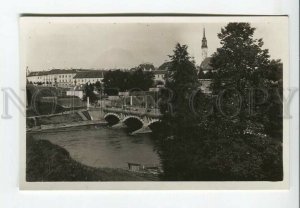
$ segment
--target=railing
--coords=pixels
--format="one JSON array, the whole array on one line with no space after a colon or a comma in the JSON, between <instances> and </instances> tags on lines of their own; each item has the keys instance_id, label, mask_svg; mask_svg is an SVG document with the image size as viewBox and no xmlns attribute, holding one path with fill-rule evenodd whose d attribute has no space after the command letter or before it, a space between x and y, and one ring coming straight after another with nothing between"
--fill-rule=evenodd
<instances>
[{"instance_id":1,"label":"railing","mask_svg":"<svg viewBox=\"0 0 300 208\"><path fill-rule=\"evenodd\" d=\"M136 108L129 109L115 108L113 107L109 108L105 107L107 108L103 108L104 113L105 112L120 113L135 115L140 116L146 116L154 118L158 118L162 116L162 115L159 110L160 109L154 109Z\"/></svg>"}]
</instances>

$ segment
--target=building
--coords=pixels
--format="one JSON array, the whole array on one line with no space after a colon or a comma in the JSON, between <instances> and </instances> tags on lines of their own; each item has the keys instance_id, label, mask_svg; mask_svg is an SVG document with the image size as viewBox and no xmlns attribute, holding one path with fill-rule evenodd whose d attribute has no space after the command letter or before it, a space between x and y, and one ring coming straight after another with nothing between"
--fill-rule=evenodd
<instances>
[{"instance_id":1,"label":"building","mask_svg":"<svg viewBox=\"0 0 300 208\"><path fill-rule=\"evenodd\" d=\"M142 63L144 64L140 64L136 69L142 69L144 71L154 71L155 69L154 65L151 63Z\"/></svg>"},{"instance_id":2,"label":"building","mask_svg":"<svg viewBox=\"0 0 300 208\"><path fill-rule=\"evenodd\" d=\"M46 71L37 71L35 72L30 72L27 76L27 82L34 84L41 85L46 82L47 79L46 79L48 72Z\"/></svg>"},{"instance_id":3,"label":"building","mask_svg":"<svg viewBox=\"0 0 300 208\"><path fill-rule=\"evenodd\" d=\"M74 69L69 70L63 69L51 69L46 76L46 84L48 85L62 87L69 87L73 85L74 84L73 79L73 78L76 74L78 70Z\"/></svg>"},{"instance_id":4,"label":"building","mask_svg":"<svg viewBox=\"0 0 300 208\"><path fill-rule=\"evenodd\" d=\"M198 69L199 69L199 78L211 78L204 75L208 74L206 73L213 72L213 67L211 65L211 57L208 57L208 48L207 41L205 33L205 27L203 30L203 35L201 48L202 52L202 60L200 65Z\"/></svg>"},{"instance_id":5,"label":"building","mask_svg":"<svg viewBox=\"0 0 300 208\"><path fill-rule=\"evenodd\" d=\"M160 83L165 84L166 79L166 75L168 70L171 65L171 62L165 61L167 62L165 62L156 69L158 70L153 71L154 75L154 81L157 83L162 82Z\"/></svg>"},{"instance_id":6,"label":"building","mask_svg":"<svg viewBox=\"0 0 300 208\"><path fill-rule=\"evenodd\" d=\"M50 86L65 87L69 87L73 86L77 84L84 84L88 82L93 83L97 82L98 81L102 82L103 78L103 71L87 69L52 69L48 71L43 71L31 72L27 75L27 79L28 83L31 83L37 85Z\"/></svg>"},{"instance_id":7,"label":"building","mask_svg":"<svg viewBox=\"0 0 300 208\"><path fill-rule=\"evenodd\" d=\"M74 69L69 70L63 69L53 69L49 71L44 71L30 72L27 76L27 81L30 83L38 85L51 86L68 87L73 85L73 78L76 74L78 70Z\"/></svg>"},{"instance_id":8,"label":"building","mask_svg":"<svg viewBox=\"0 0 300 208\"><path fill-rule=\"evenodd\" d=\"M200 67L200 72L204 73L202 74L208 74L206 73L211 72L213 71L213 67L211 65L211 57L207 57L201 62Z\"/></svg>"},{"instance_id":9,"label":"building","mask_svg":"<svg viewBox=\"0 0 300 208\"><path fill-rule=\"evenodd\" d=\"M198 78L199 77L200 88L204 94L210 94L211 92L210 86L211 86L212 81L211 72L213 72L213 68L211 65L211 57L208 57L208 48L206 36L205 31L205 27L203 30L202 44L201 47L202 60L199 68Z\"/></svg>"},{"instance_id":10,"label":"building","mask_svg":"<svg viewBox=\"0 0 300 208\"><path fill-rule=\"evenodd\" d=\"M77 74L73 77L75 85L80 85L88 83L94 84L95 83L98 81L102 84L103 83L104 75L104 71L96 70L90 70L92 71L87 71L75 73Z\"/></svg>"},{"instance_id":11,"label":"building","mask_svg":"<svg viewBox=\"0 0 300 208\"><path fill-rule=\"evenodd\" d=\"M167 61L163 63L163 64L158 67L158 70L163 70L167 71L170 67L171 66L171 62Z\"/></svg>"},{"instance_id":12,"label":"building","mask_svg":"<svg viewBox=\"0 0 300 208\"><path fill-rule=\"evenodd\" d=\"M166 70L155 70L154 72L153 70L154 76L154 81L157 83L161 82L161 83L165 84L165 76L167 72Z\"/></svg>"},{"instance_id":13,"label":"building","mask_svg":"<svg viewBox=\"0 0 300 208\"><path fill-rule=\"evenodd\" d=\"M66 95L69 96L75 96L80 98L81 99L82 99L84 95L83 91L84 91L83 87L79 86L76 86L70 89L71 90L66 91Z\"/></svg>"}]
</instances>

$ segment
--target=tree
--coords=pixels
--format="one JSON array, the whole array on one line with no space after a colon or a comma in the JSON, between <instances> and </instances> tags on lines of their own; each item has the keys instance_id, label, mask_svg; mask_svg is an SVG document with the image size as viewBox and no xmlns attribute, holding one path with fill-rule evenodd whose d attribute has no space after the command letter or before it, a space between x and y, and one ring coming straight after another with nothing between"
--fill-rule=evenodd
<instances>
[{"instance_id":1,"label":"tree","mask_svg":"<svg viewBox=\"0 0 300 208\"><path fill-rule=\"evenodd\" d=\"M151 86L153 86L154 80L154 76L152 72L145 72L141 70L143 69L136 69L138 70L130 71L122 71L118 70L112 71L108 71L104 76L103 82L104 82L105 93L109 95L117 95L120 90L122 92L136 89L134 90L139 90L148 91Z\"/></svg>"},{"instance_id":2,"label":"tree","mask_svg":"<svg viewBox=\"0 0 300 208\"><path fill-rule=\"evenodd\" d=\"M268 109L274 113L280 108L279 104L275 104L272 99L255 107L256 115L247 115L250 106L246 99L249 95L248 90L252 88L267 87L276 84L280 85L280 80L276 81L280 75L280 64L270 61L267 51L262 49L262 40L257 40L253 38L254 29L247 23L230 23L218 34L222 46L213 57L212 65L217 72L213 76L213 94L212 98L195 89L197 85L196 76L193 71L194 67L190 60L185 46L177 45L173 55L171 67L167 74L167 86L171 91L172 97L168 91L163 93L161 107L163 114L161 121L161 133L159 137L158 149L161 156L164 172L162 176L164 180L172 180L229 181L238 180L249 181L262 180L275 181L282 180L282 146L280 142L274 140L266 131L266 123L270 124L270 118L263 113ZM187 103L191 103L188 94L195 95L193 103L196 110L192 113ZM264 97L264 93L259 90L253 95L256 101ZM274 105L270 108L266 108L270 103ZM272 98L277 94L273 93Z\"/></svg>"},{"instance_id":3,"label":"tree","mask_svg":"<svg viewBox=\"0 0 300 208\"><path fill-rule=\"evenodd\" d=\"M104 85L105 93L109 95L118 95L118 92L121 91L126 91L129 87L129 74L128 72L124 72L120 70L116 70L112 71L111 70L106 73L105 73L103 81Z\"/></svg>"},{"instance_id":4,"label":"tree","mask_svg":"<svg viewBox=\"0 0 300 208\"><path fill-rule=\"evenodd\" d=\"M181 46L178 42L175 48L173 55L169 56L171 60L170 65L167 71L166 78L166 87L172 94L172 111L178 115L182 113L185 114L185 111L188 110L189 100L191 94L198 86L198 82L196 69L195 64L191 59L187 51L188 46L184 45ZM171 113L173 112L168 112Z\"/></svg>"},{"instance_id":5,"label":"tree","mask_svg":"<svg viewBox=\"0 0 300 208\"><path fill-rule=\"evenodd\" d=\"M138 69L130 73L129 79L129 83L128 90L137 89L143 90L144 91L148 91L150 87L152 87L154 83L154 74L151 72L143 71L142 69Z\"/></svg>"},{"instance_id":6,"label":"tree","mask_svg":"<svg viewBox=\"0 0 300 208\"><path fill-rule=\"evenodd\" d=\"M219 145L220 139L224 138L222 149L226 151L217 153L220 159L228 161L236 157L240 157L244 160L233 160L233 164L227 163L222 163L228 167L227 170L221 168L216 172L225 173L229 178L247 180L282 180L282 149L280 143L274 140L275 133L269 130L275 128L282 130L282 118L277 116L281 114L282 104L279 96L282 91L282 87L280 80L282 76L280 71L282 70L280 61L270 60L267 48L262 50L263 40L253 38L255 28L251 27L249 23L229 23L218 35L221 41L221 46L213 56L211 65L215 70L212 88L214 93L218 98L222 97L222 102L218 103L217 107L221 113L215 114L210 122L219 124L217 129L215 124L210 126L218 136L214 145ZM226 145L234 144L239 148L233 149ZM249 152L248 156L243 154L243 152ZM221 164L221 162L216 159L217 163ZM236 169L240 170L240 174Z\"/></svg>"},{"instance_id":7,"label":"tree","mask_svg":"<svg viewBox=\"0 0 300 208\"><path fill-rule=\"evenodd\" d=\"M161 121L161 126L158 137L159 137L159 152L161 156L164 171L163 178L165 180L192 180L191 174L196 174L195 169L197 165L193 163L191 159L196 155L195 151L197 148L199 143L198 130L198 119L190 107L191 95L199 90L196 89L199 87L195 65L188 53L186 45L177 44L174 51L174 54L170 56L171 61L167 71L166 89L161 92L160 109L163 114Z\"/></svg>"},{"instance_id":8,"label":"tree","mask_svg":"<svg viewBox=\"0 0 300 208\"><path fill-rule=\"evenodd\" d=\"M96 81L95 85L94 83L94 87L95 87L97 91L102 93L102 89L103 91L102 86L102 85L100 81Z\"/></svg>"},{"instance_id":9,"label":"tree","mask_svg":"<svg viewBox=\"0 0 300 208\"><path fill-rule=\"evenodd\" d=\"M191 59L187 51L188 46L177 43L174 50L174 54L169 56L171 60L170 60L168 69L166 75L166 82L165 89L161 90L160 94L161 98L159 102L160 110L163 115L162 122L165 126L165 131L170 131L167 136L174 136L175 132L181 131L182 127L193 121L194 117L190 108L190 97L197 88L199 83L198 82L195 64Z\"/></svg>"},{"instance_id":10,"label":"tree","mask_svg":"<svg viewBox=\"0 0 300 208\"><path fill-rule=\"evenodd\" d=\"M237 88L242 90L248 85L253 84L257 85L261 81L260 72L268 67L270 63L268 51L267 49L262 49L263 43L262 39L253 39L255 28L251 27L249 23L229 23L226 27L221 29L221 33L218 34L222 47L218 48L216 53L212 56L211 65L217 73L216 75L215 81L220 81L225 79L229 79L234 82ZM217 90L217 86L215 86L214 90Z\"/></svg>"},{"instance_id":11,"label":"tree","mask_svg":"<svg viewBox=\"0 0 300 208\"><path fill-rule=\"evenodd\" d=\"M89 97L89 101L92 103L94 103L97 99L97 97L94 92L94 85L89 83L86 83L84 86L84 90L85 94L83 98L84 101L87 101L87 97Z\"/></svg>"},{"instance_id":12,"label":"tree","mask_svg":"<svg viewBox=\"0 0 300 208\"><path fill-rule=\"evenodd\" d=\"M269 111L275 103L280 103L281 97L279 96L283 85L280 86L280 81L282 78L282 65L279 60L271 60L267 49L262 49L263 44L263 40L253 38L255 28L251 27L249 23L229 23L226 27L222 29L218 36L220 38L222 47L218 48L216 53L213 55L211 65L216 72L214 78L214 82L212 86L214 94L219 94L224 91L228 92L227 95L223 96L224 100L222 108L229 109L233 102L237 105L228 111L240 111L237 117L240 122L250 119L255 122L259 121L265 124L265 127L274 117L275 112L271 113ZM275 115L280 115L282 106L276 104L277 113ZM240 100L233 96L233 93L238 94ZM276 119L277 122L281 124L280 119Z\"/></svg>"},{"instance_id":13,"label":"tree","mask_svg":"<svg viewBox=\"0 0 300 208\"><path fill-rule=\"evenodd\" d=\"M283 79L282 81L283 73L283 66L280 60L271 60L270 64L266 71L264 76L267 77L266 83L265 84L268 88L268 100L264 105L261 114L265 115L263 122L265 128L265 132L273 138L278 138L281 142L283 136L282 132L283 126L283 116L282 118L283 110L282 98L283 94Z\"/></svg>"}]
</instances>

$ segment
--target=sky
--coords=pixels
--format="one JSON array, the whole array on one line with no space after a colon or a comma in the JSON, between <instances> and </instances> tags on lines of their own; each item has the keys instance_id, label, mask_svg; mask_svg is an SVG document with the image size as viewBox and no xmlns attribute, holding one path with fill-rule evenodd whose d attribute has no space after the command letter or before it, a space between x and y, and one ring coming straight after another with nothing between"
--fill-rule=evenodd
<instances>
[{"instance_id":1,"label":"sky","mask_svg":"<svg viewBox=\"0 0 300 208\"><path fill-rule=\"evenodd\" d=\"M221 46L217 35L228 22L206 23L107 23L91 21L79 22L63 22L47 20L48 21L34 21L29 24L21 25L21 38L23 49L21 54L25 59L25 64L30 71L39 71L48 70L54 68L86 68L100 69L123 68L131 68L145 62L153 63L156 68L169 59L168 55L171 55L176 43L184 44L188 45L188 51L195 59L197 65L201 64L201 42L203 35L203 28L205 28L208 45L208 53L209 57L217 48ZM267 22L257 22L250 24L256 28L254 38L263 38L265 44L263 48L268 48L272 59L278 59L282 58L284 45L286 44L286 38L281 25L276 22L269 21Z\"/></svg>"}]
</instances>

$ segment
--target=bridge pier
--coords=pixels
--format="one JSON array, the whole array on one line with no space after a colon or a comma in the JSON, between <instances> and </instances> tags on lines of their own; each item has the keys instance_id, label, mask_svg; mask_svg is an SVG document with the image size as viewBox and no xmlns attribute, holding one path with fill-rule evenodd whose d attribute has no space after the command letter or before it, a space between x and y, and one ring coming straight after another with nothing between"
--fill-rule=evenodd
<instances>
[{"instance_id":1,"label":"bridge pier","mask_svg":"<svg viewBox=\"0 0 300 208\"><path fill-rule=\"evenodd\" d=\"M131 135L142 134L146 133L150 133L153 131L148 127L150 126L143 126L143 127L131 133Z\"/></svg>"},{"instance_id":2,"label":"bridge pier","mask_svg":"<svg viewBox=\"0 0 300 208\"><path fill-rule=\"evenodd\" d=\"M117 129L121 128L125 128L127 126L123 123L125 122L120 121L120 122L112 126L112 128L117 128Z\"/></svg>"}]
</instances>

